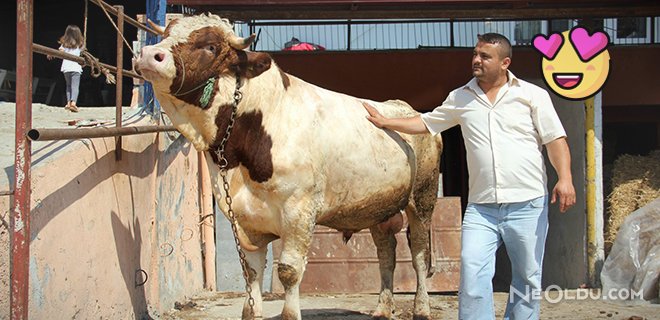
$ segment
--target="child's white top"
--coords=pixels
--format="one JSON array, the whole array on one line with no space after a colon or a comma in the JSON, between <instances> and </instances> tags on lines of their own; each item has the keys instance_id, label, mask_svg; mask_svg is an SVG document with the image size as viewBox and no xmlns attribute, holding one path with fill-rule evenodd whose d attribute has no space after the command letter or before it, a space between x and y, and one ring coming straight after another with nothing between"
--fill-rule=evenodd
<instances>
[{"instance_id":1,"label":"child's white top","mask_svg":"<svg viewBox=\"0 0 660 320\"><path fill-rule=\"evenodd\" d=\"M75 72L82 73L82 66L76 62L65 59L64 58L62 64L61 68L61 72ZM60 48L63 52L77 56L80 56L81 50L81 48L66 48L62 46Z\"/></svg>"}]
</instances>

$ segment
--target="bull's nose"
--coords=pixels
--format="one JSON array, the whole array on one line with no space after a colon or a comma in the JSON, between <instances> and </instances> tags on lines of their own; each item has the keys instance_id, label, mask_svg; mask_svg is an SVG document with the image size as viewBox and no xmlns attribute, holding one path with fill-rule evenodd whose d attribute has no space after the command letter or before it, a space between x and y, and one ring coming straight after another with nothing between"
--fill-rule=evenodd
<instances>
[{"instance_id":1,"label":"bull's nose","mask_svg":"<svg viewBox=\"0 0 660 320\"><path fill-rule=\"evenodd\" d=\"M151 62L160 63L164 61L166 57L166 53L164 50L151 46L146 46L141 49L140 54L142 58L145 58L151 60Z\"/></svg>"}]
</instances>

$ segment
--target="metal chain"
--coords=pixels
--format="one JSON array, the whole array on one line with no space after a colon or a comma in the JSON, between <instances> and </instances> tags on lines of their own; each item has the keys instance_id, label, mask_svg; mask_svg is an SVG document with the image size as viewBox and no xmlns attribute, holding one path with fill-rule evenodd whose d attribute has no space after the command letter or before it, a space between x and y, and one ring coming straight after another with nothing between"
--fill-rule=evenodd
<instances>
[{"instance_id":1,"label":"metal chain","mask_svg":"<svg viewBox=\"0 0 660 320\"><path fill-rule=\"evenodd\" d=\"M228 161L225 156L225 147L233 128L237 112L237 107L242 99L242 93L239 91L241 86L240 76L237 73L236 78L236 86L234 94L234 102L232 106L232 111L229 124L227 128L224 136L221 141L220 146L215 152L219 163L218 164L223 182L223 188L225 192L225 201L227 205L227 214L229 218L234 236L235 244L238 253L244 279L246 283L246 290L248 297L248 304L250 308L252 318L254 318L254 308L255 302L252 296L252 290L249 281L249 273L245 255L239 243L236 217L232 208L232 199L229 190L230 189L227 177L228 165Z\"/></svg>"}]
</instances>

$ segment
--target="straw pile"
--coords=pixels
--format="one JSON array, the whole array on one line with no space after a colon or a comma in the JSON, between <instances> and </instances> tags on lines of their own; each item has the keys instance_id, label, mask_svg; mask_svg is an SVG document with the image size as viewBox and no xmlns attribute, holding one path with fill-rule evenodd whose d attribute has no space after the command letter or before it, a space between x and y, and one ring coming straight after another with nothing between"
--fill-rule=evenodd
<instances>
[{"instance_id":1,"label":"straw pile","mask_svg":"<svg viewBox=\"0 0 660 320\"><path fill-rule=\"evenodd\" d=\"M644 206L660 196L660 150L656 150L651 152L648 156L642 156L622 155L615 161L612 173L612 193L607 197L608 211L608 218L605 228L605 243L606 251L609 251L616 238L617 231L628 215L634 211Z\"/></svg>"}]
</instances>

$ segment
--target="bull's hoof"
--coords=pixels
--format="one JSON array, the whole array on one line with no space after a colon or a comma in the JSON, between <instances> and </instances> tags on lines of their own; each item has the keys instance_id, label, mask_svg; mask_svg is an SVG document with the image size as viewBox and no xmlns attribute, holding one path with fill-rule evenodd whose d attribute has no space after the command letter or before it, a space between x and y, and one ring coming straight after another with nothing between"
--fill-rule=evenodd
<instances>
[{"instance_id":1,"label":"bull's hoof","mask_svg":"<svg viewBox=\"0 0 660 320\"><path fill-rule=\"evenodd\" d=\"M431 320L431 317L428 315L413 315L413 320Z\"/></svg>"},{"instance_id":2,"label":"bull's hoof","mask_svg":"<svg viewBox=\"0 0 660 320\"><path fill-rule=\"evenodd\" d=\"M281 315L281 319L284 320L297 320L301 319L301 315L300 312L291 310L285 307L282 312Z\"/></svg>"},{"instance_id":3,"label":"bull's hoof","mask_svg":"<svg viewBox=\"0 0 660 320\"><path fill-rule=\"evenodd\" d=\"M242 320L248 320L261 319L262 317L262 309L260 305L255 305L254 308L250 308L249 304L246 302L243 307L242 314Z\"/></svg>"},{"instance_id":4,"label":"bull's hoof","mask_svg":"<svg viewBox=\"0 0 660 320\"><path fill-rule=\"evenodd\" d=\"M246 308L244 307L242 312L242 316L241 319L244 320L253 320L257 318L255 314L249 309L251 308Z\"/></svg>"},{"instance_id":5,"label":"bull's hoof","mask_svg":"<svg viewBox=\"0 0 660 320\"><path fill-rule=\"evenodd\" d=\"M392 307L386 307L380 304L379 304L378 308L373 313L370 319L385 320L393 319L394 312L394 308Z\"/></svg>"},{"instance_id":6,"label":"bull's hoof","mask_svg":"<svg viewBox=\"0 0 660 320\"><path fill-rule=\"evenodd\" d=\"M394 319L394 313L393 309L391 312L384 312L380 310L377 310L372 314L371 319L376 320L385 320Z\"/></svg>"}]
</instances>

